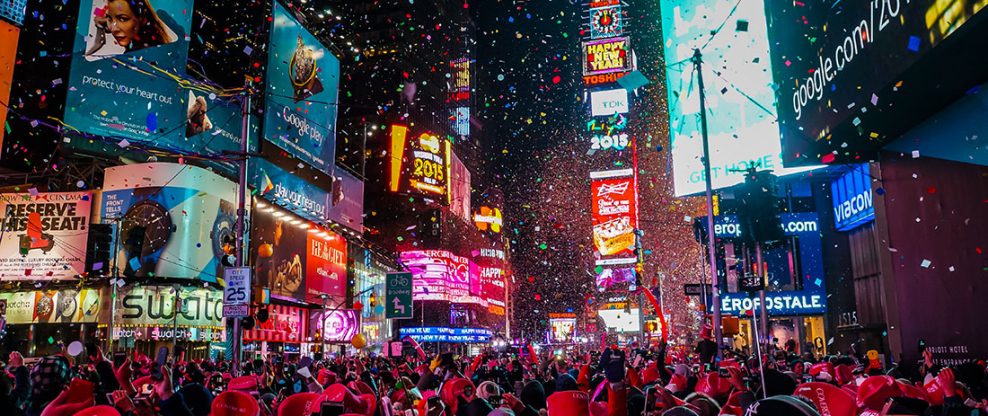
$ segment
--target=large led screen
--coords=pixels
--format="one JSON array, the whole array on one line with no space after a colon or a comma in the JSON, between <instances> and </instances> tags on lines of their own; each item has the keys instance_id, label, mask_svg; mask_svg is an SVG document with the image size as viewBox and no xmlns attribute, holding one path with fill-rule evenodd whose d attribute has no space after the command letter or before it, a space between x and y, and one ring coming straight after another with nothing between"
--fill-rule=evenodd
<instances>
[{"instance_id":1,"label":"large led screen","mask_svg":"<svg viewBox=\"0 0 988 416\"><path fill-rule=\"evenodd\" d=\"M340 69L340 61L293 17L292 13L275 1L267 71L266 111L264 137L286 151L324 172L331 172L335 159L335 137Z\"/></svg>"},{"instance_id":2,"label":"large led screen","mask_svg":"<svg viewBox=\"0 0 988 416\"><path fill-rule=\"evenodd\" d=\"M774 171L778 176L798 172L783 168L775 98L764 4L759 1L709 0L661 0L662 31L664 42L675 194L679 196L699 193L705 189L697 75L691 60L696 48L702 48L702 54L711 165L711 179L714 190L742 183L747 167Z\"/></svg>"},{"instance_id":3,"label":"large led screen","mask_svg":"<svg viewBox=\"0 0 988 416\"><path fill-rule=\"evenodd\" d=\"M155 143L177 143L182 139L187 116L185 98L175 77L185 72L194 0L81 0L76 28L64 122L73 128L97 135Z\"/></svg>"},{"instance_id":4,"label":"large led screen","mask_svg":"<svg viewBox=\"0 0 988 416\"><path fill-rule=\"evenodd\" d=\"M114 223L118 240L115 264L122 275L146 278L198 279L214 283L222 274L221 257L226 254L233 238L236 218L236 184L208 170L194 166L168 163L147 163L117 166L106 169L101 207L101 217L104 223Z\"/></svg>"},{"instance_id":5,"label":"large led screen","mask_svg":"<svg viewBox=\"0 0 988 416\"><path fill-rule=\"evenodd\" d=\"M448 182L451 175L451 147L449 142L432 133L424 132L413 134L408 127L394 124L391 128L390 165L390 192L422 194L426 196L439 197L447 195Z\"/></svg>"},{"instance_id":6,"label":"large led screen","mask_svg":"<svg viewBox=\"0 0 988 416\"><path fill-rule=\"evenodd\" d=\"M268 203L257 202L252 217L250 258L254 267L256 280L262 286L270 288L272 296L321 304L323 295L328 295L329 305L334 306L344 303L346 287L347 242L342 236L327 230Z\"/></svg>"},{"instance_id":7,"label":"large led screen","mask_svg":"<svg viewBox=\"0 0 988 416\"><path fill-rule=\"evenodd\" d=\"M895 114L897 101L903 108L903 93L923 87L904 81L904 74L946 39L972 20L988 3L983 0L901 0L832 2L817 0L794 2L787 0L766 0L772 24L769 30L779 97L779 118L783 124L785 155L787 160L820 160L818 153L831 153L831 149L844 149L840 153L856 150L887 139L888 131L911 127L913 122L899 117L883 118L882 113ZM943 95L955 88L943 73L951 71L941 61L930 64L943 78L929 84L936 86L936 95ZM920 83L932 80L936 75L918 76ZM922 96L910 95L911 100L924 100ZM957 92L962 92L974 85L964 85ZM969 68L958 68L959 71L971 72ZM932 104L938 97L927 97Z\"/></svg>"},{"instance_id":8,"label":"large led screen","mask_svg":"<svg viewBox=\"0 0 988 416\"><path fill-rule=\"evenodd\" d=\"M401 262L413 276L413 300L438 300L456 303L484 303L480 296L482 291L478 266L468 259L442 250L403 251L400 256Z\"/></svg>"},{"instance_id":9,"label":"large led screen","mask_svg":"<svg viewBox=\"0 0 988 416\"><path fill-rule=\"evenodd\" d=\"M593 238L596 262L599 265L629 264L635 261L634 251L636 240L635 230L637 226L637 192L634 178L631 172L612 171L610 172L596 172L591 174L595 178L591 181Z\"/></svg>"}]
</instances>

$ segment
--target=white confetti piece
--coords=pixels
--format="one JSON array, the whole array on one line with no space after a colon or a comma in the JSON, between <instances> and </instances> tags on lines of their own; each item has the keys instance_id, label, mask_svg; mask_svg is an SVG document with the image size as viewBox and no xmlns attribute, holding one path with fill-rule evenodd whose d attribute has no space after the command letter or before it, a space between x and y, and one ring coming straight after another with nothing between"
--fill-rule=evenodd
<instances>
[{"instance_id":1,"label":"white confetti piece","mask_svg":"<svg viewBox=\"0 0 988 416\"><path fill-rule=\"evenodd\" d=\"M930 267L932 263L930 260L924 259L921 263L921 267L925 268L929 268Z\"/></svg>"}]
</instances>

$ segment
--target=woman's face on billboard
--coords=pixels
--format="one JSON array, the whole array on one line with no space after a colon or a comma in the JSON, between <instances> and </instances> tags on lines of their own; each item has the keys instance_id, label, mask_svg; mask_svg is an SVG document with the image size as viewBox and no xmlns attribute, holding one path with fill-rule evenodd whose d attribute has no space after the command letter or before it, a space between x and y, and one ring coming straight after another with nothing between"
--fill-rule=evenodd
<instances>
[{"instance_id":1,"label":"woman's face on billboard","mask_svg":"<svg viewBox=\"0 0 988 416\"><path fill-rule=\"evenodd\" d=\"M135 14L128 0L111 0L108 2L107 15L107 20L110 31L118 44L126 48L137 38L140 27L142 23Z\"/></svg>"}]
</instances>

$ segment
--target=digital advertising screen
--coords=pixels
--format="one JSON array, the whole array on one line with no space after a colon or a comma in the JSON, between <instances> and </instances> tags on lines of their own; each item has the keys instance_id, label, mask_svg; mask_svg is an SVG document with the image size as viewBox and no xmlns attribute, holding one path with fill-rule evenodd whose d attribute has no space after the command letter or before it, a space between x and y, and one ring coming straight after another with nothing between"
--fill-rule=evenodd
<instances>
[{"instance_id":1,"label":"digital advertising screen","mask_svg":"<svg viewBox=\"0 0 988 416\"><path fill-rule=\"evenodd\" d=\"M469 100L471 87L471 72L470 74L471 62L469 58L462 58L450 62L450 67L452 80L450 88L451 97L454 102Z\"/></svg>"},{"instance_id":2,"label":"digital advertising screen","mask_svg":"<svg viewBox=\"0 0 988 416\"><path fill-rule=\"evenodd\" d=\"M186 119L186 95L181 93L174 76L184 74L187 61L190 28L194 9L192 0L130 0L82 0L79 7L64 120L71 127L87 133L115 138L114 143L124 139L146 142L154 146L179 143L184 137Z\"/></svg>"},{"instance_id":3,"label":"digital advertising screen","mask_svg":"<svg viewBox=\"0 0 988 416\"><path fill-rule=\"evenodd\" d=\"M193 287L134 285L120 288L116 297L116 305L113 309L115 325L130 326L151 326L171 328L175 322L181 327L225 327L225 319L222 314L223 300L223 292L213 288ZM180 298L182 303L177 318L175 318L175 297ZM103 310L111 311L109 303L113 298L105 295Z\"/></svg>"},{"instance_id":4,"label":"digital advertising screen","mask_svg":"<svg viewBox=\"0 0 988 416\"><path fill-rule=\"evenodd\" d=\"M634 253L638 213L637 208L637 193L633 172L628 171L591 172L593 240L597 265L633 264L636 259Z\"/></svg>"},{"instance_id":5,"label":"digital advertising screen","mask_svg":"<svg viewBox=\"0 0 988 416\"><path fill-rule=\"evenodd\" d=\"M273 22L268 50L269 56L266 77L266 108L264 134L265 139L323 172L331 173L335 158L335 142L340 74L340 61L294 18L292 13L276 1L274 5Z\"/></svg>"},{"instance_id":6,"label":"digital advertising screen","mask_svg":"<svg viewBox=\"0 0 988 416\"><path fill-rule=\"evenodd\" d=\"M770 57L764 2L724 0L661 0L662 31L664 39L672 156L675 194L679 196L695 194L705 191L705 181L697 77L691 58L696 48L702 48L702 55L711 166L711 182L715 190L744 182L744 171L749 167L772 171L780 176L801 171L783 169L773 76L773 63Z\"/></svg>"},{"instance_id":7,"label":"digital advertising screen","mask_svg":"<svg viewBox=\"0 0 988 416\"><path fill-rule=\"evenodd\" d=\"M571 339L575 334L576 322L576 318L550 318L549 320L550 334L549 332L551 342L564 342Z\"/></svg>"},{"instance_id":8,"label":"digital advertising screen","mask_svg":"<svg viewBox=\"0 0 988 416\"><path fill-rule=\"evenodd\" d=\"M598 291L603 292L610 290L627 290L636 283L636 273L634 267L626 267L622 268L603 268L598 271L596 278L596 284Z\"/></svg>"},{"instance_id":9,"label":"digital advertising screen","mask_svg":"<svg viewBox=\"0 0 988 416\"><path fill-rule=\"evenodd\" d=\"M270 288L273 297L320 303L322 295L329 296L330 305L336 306L344 302L346 287L347 242L343 237L269 203L256 202L252 217L250 258L255 270L255 278L260 285Z\"/></svg>"},{"instance_id":10,"label":"digital advertising screen","mask_svg":"<svg viewBox=\"0 0 988 416\"><path fill-rule=\"evenodd\" d=\"M582 54L584 75L588 76L619 72L626 72L633 69L630 42L629 37L616 37L612 38L602 39L587 41L583 42Z\"/></svg>"},{"instance_id":11,"label":"digital advertising screen","mask_svg":"<svg viewBox=\"0 0 988 416\"><path fill-rule=\"evenodd\" d=\"M0 293L0 301L6 302L6 308L4 318L7 324L62 323L94 323L99 322L103 319L101 305L100 289L81 289L74 288L70 289Z\"/></svg>"},{"instance_id":12,"label":"digital advertising screen","mask_svg":"<svg viewBox=\"0 0 988 416\"><path fill-rule=\"evenodd\" d=\"M270 317L264 322L257 322L254 328L244 331L243 340L248 341L287 342L299 343L308 335L306 327L309 323L309 310L293 306L272 304L266 306Z\"/></svg>"},{"instance_id":13,"label":"digital advertising screen","mask_svg":"<svg viewBox=\"0 0 988 416\"><path fill-rule=\"evenodd\" d=\"M623 114L618 113L605 117L593 117L588 120L586 124L586 133L589 143L589 148L591 152L602 150L606 151L611 150L621 151L627 149L631 143L631 139L629 135L626 131L628 124L628 117Z\"/></svg>"},{"instance_id":14,"label":"digital advertising screen","mask_svg":"<svg viewBox=\"0 0 988 416\"><path fill-rule=\"evenodd\" d=\"M317 332L327 343L349 343L354 336L358 333L361 327L360 314L358 311L351 309L339 309L330 311L314 310L311 312L310 335L317 339Z\"/></svg>"},{"instance_id":15,"label":"digital advertising screen","mask_svg":"<svg viewBox=\"0 0 988 416\"><path fill-rule=\"evenodd\" d=\"M400 254L401 262L413 276L413 300L438 300L456 303L483 303L480 297L480 271L477 265L468 259L443 250L423 250L419 251L407 251Z\"/></svg>"},{"instance_id":16,"label":"digital advertising screen","mask_svg":"<svg viewBox=\"0 0 988 416\"><path fill-rule=\"evenodd\" d=\"M472 216L471 197L471 174L465 165L456 154L451 152L450 154L450 177L448 195L450 211L457 215L462 219L469 222Z\"/></svg>"},{"instance_id":17,"label":"digital advertising screen","mask_svg":"<svg viewBox=\"0 0 988 416\"><path fill-rule=\"evenodd\" d=\"M120 228L114 232L120 239L115 263L121 275L145 278L195 279L215 283L218 276L222 276L221 258L226 254L234 235L236 216L236 184L206 169L195 166L170 163L145 163L116 166L105 169L104 188L100 209L102 221ZM135 244L132 240L138 238L142 229L144 234L141 244Z\"/></svg>"},{"instance_id":18,"label":"digital advertising screen","mask_svg":"<svg viewBox=\"0 0 988 416\"><path fill-rule=\"evenodd\" d=\"M611 116L617 114L624 114L629 112L630 108L628 91L623 88L608 90L596 91L590 92L591 112L591 116Z\"/></svg>"},{"instance_id":19,"label":"digital advertising screen","mask_svg":"<svg viewBox=\"0 0 988 416\"><path fill-rule=\"evenodd\" d=\"M390 167L390 192L416 194L438 198L446 196L451 167L451 144L437 135L427 132L413 134L408 127L394 124L391 128Z\"/></svg>"},{"instance_id":20,"label":"digital advertising screen","mask_svg":"<svg viewBox=\"0 0 988 416\"><path fill-rule=\"evenodd\" d=\"M772 24L768 32L772 45L772 60L778 87L779 117L783 126L785 155L788 161L799 161L801 153L819 162L818 154L830 153L832 148L842 153L866 147L888 139L888 132L913 126L894 116L896 110L913 101L933 101L958 86L958 96L974 85L950 86L950 64L943 60L928 63L931 73L908 79L925 81L934 77L938 78L936 95L903 95L922 86L911 85L904 73L926 58L928 54L977 17L985 19L983 10L988 2L976 0L900 0L844 2L837 3L815 0L796 3L786 0L769 0L765 2ZM955 69L960 72L970 72L968 67Z\"/></svg>"},{"instance_id":21,"label":"digital advertising screen","mask_svg":"<svg viewBox=\"0 0 988 416\"><path fill-rule=\"evenodd\" d=\"M92 194L88 192L42 193L22 193L0 194L0 281L25 280L63 280L74 279L85 272L88 235L92 208ZM104 271L111 269L106 265Z\"/></svg>"},{"instance_id":22,"label":"digital advertising screen","mask_svg":"<svg viewBox=\"0 0 988 416\"><path fill-rule=\"evenodd\" d=\"M603 321L608 330L621 333L630 332L638 332L640 324L639 320L640 308L631 308L630 313L622 309L608 309L598 310L598 315Z\"/></svg>"},{"instance_id":23,"label":"digital advertising screen","mask_svg":"<svg viewBox=\"0 0 988 416\"><path fill-rule=\"evenodd\" d=\"M592 39L598 39L618 36L623 34L623 28L624 20L620 5L606 7L590 8L590 34Z\"/></svg>"}]
</instances>

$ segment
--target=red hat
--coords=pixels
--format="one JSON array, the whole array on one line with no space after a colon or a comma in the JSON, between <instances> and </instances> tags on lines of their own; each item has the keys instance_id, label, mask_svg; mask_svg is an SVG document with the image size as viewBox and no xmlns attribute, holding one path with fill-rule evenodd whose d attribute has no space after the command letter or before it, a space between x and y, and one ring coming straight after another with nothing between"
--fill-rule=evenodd
<instances>
[{"instance_id":1,"label":"red hat","mask_svg":"<svg viewBox=\"0 0 988 416\"><path fill-rule=\"evenodd\" d=\"M740 404L740 397L744 392L736 391L731 394L724 406L723 406L719 415L742 416L744 413Z\"/></svg>"},{"instance_id":2,"label":"red hat","mask_svg":"<svg viewBox=\"0 0 988 416\"><path fill-rule=\"evenodd\" d=\"M470 380L463 378L455 378L444 383L439 394L441 399L446 406L451 410L453 414L457 413L458 407L458 399L465 391L468 388L475 390L475 387Z\"/></svg>"},{"instance_id":3,"label":"red hat","mask_svg":"<svg viewBox=\"0 0 988 416\"><path fill-rule=\"evenodd\" d=\"M928 402L929 400L926 390L924 389L902 381L903 380L897 380L900 389L905 397L922 400Z\"/></svg>"},{"instance_id":4,"label":"red hat","mask_svg":"<svg viewBox=\"0 0 988 416\"><path fill-rule=\"evenodd\" d=\"M422 398L418 402L416 406L419 415L423 416L427 414L428 399L438 396L434 390L427 390L422 393Z\"/></svg>"},{"instance_id":5,"label":"red hat","mask_svg":"<svg viewBox=\"0 0 988 416\"><path fill-rule=\"evenodd\" d=\"M607 402L596 401L589 403L589 412L591 416L608 416L608 406Z\"/></svg>"},{"instance_id":6,"label":"red hat","mask_svg":"<svg viewBox=\"0 0 988 416\"><path fill-rule=\"evenodd\" d=\"M627 375L629 383L632 386L639 389L643 389L644 385L640 376L637 370L632 367L627 370Z\"/></svg>"},{"instance_id":7,"label":"red hat","mask_svg":"<svg viewBox=\"0 0 988 416\"><path fill-rule=\"evenodd\" d=\"M700 377L696 385L696 392L704 393L718 400L721 400L727 397L731 390L731 385L728 378L719 377L718 373L714 372L712 373L708 373L704 376Z\"/></svg>"},{"instance_id":8,"label":"red hat","mask_svg":"<svg viewBox=\"0 0 988 416\"><path fill-rule=\"evenodd\" d=\"M277 416L306 416L316 414L320 412L320 404L326 400L326 396L316 393L300 393L289 396L284 400L280 404L277 411Z\"/></svg>"},{"instance_id":9,"label":"red hat","mask_svg":"<svg viewBox=\"0 0 988 416\"><path fill-rule=\"evenodd\" d=\"M841 386L842 390L846 391L853 396L856 397L858 392L858 388L857 384L852 382Z\"/></svg>"},{"instance_id":10,"label":"red hat","mask_svg":"<svg viewBox=\"0 0 988 416\"><path fill-rule=\"evenodd\" d=\"M336 374L324 368L318 371L317 376L317 382L321 385L326 385L335 383L337 378Z\"/></svg>"},{"instance_id":11,"label":"red hat","mask_svg":"<svg viewBox=\"0 0 988 416\"><path fill-rule=\"evenodd\" d=\"M732 359L726 359L722 361L721 361L719 365L720 368L730 368L741 369L740 364L736 360Z\"/></svg>"},{"instance_id":12,"label":"red hat","mask_svg":"<svg viewBox=\"0 0 988 416\"><path fill-rule=\"evenodd\" d=\"M100 405L86 408L75 413L73 416L120 416L120 413L114 407L105 405Z\"/></svg>"},{"instance_id":13,"label":"red hat","mask_svg":"<svg viewBox=\"0 0 988 416\"><path fill-rule=\"evenodd\" d=\"M813 402L817 409L819 409L821 415L836 416L855 416L857 411L857 406L854 397L846 391L831 384L819 382L812 382L799 385L793 395L803 397Z\"/></svg>"},{"instance_id":14,"label":"red hat","mask_svg":"<svg viewBox=\"0 0 988 416\"><path fill-rule=\"evenodd\" d=\"M580 389L586 391L590 389L590 381L589 377L590 371L590 366L585 364L581 366L577 378L577 383Z\"/></svg>"},{"instance_id":15,"label":"red hat","mask_svg":"<svg viewBox=\"0 0 988 416\"><path fill-rule=\"evenodd\" d=\"M945 396L941 386L936 378L934 378L924 386L924 389L929 402L933 406L939 406L943 404L945 399Z\"/></svg>"},{"instance_id":16,"label":"red hat","mask_svg":"<svg viewBox=\"0 0 988 416\"><path fill-rule=\"evenodd\" d=\"M837 374L833 374L836 380L839 385L844 385L849 383L854 380L853 373L853 369L851 365L845 364L839 364L834 369Z\"/></svg>"},{"instance_id":17,"label":"red hat","mask_svg":"<svg viewBox=\"0 0 988 416\"><path fill-rule=\"evenodd\" d=\"M228 390L234 390L238 391L247 392L257 391L258 387L258 382L257 377L250 375L235 377L229 381L228 386Z\"/></svg>"},{"instance_id":18,"label":"red hat","mask_svg":"<svg viewBox=\"0 0 988 416\"><path fill-rule=\"evenodd\" d=\"M564 391L554 393L547 398L547 405L549 414L554 414L576 416L590 416L589 397L587 393L580 391Z\"/></svg>"},{"instance_id":19,"label":"red hat","mask_svg":"<svg viewBox=\"0 0 988 416\"><path fill-rule=\"evenodd\" d=\"M826 377L819 377L824 373L830 377L828 381L833 380L836 376L836 372L834 367L831 363L827 362L821 362L811 366L808 372L810 375L817 379L826 379Z\"/></svg>"},{"instance_id":20,"label":"red hat","mask_svg":"<svg viewBox=\"0 0 988 416\"><path fill-rule=\"evenodd\" d=\"M326 388L323 394L327 401L338 402L343 403L346 410L352 413L361 413L368 416L373 415L376 411L377 404L375 395L371 394L355 394L344 385L337 383Z\"/></svg>"},{"instance_id":21,"label":"red hat","mask_svg":"<svg viewBox=\"0 0 988 416\"><path fill-rule=\"evenodd\" d=\"M870 376L863 381L858 388L857 404L860 407L873 410L882 410L886 402L889 398L902 396L902 393L897 382L891 376Z\"/></svg>"},{"instance_id":22,"label":"red hat","mask_svg":"<svg viewBox=\"0 0 988 416\"><path fill-rule=\"evenodd\" d=\"M657 365L657 363L650 363L644 370L642 374L642 382L646 385L651 384L657 381L660 377Z\"/></svg>"},{"instance_id":23,"label":"red hat","mask_svg":"<svg viewBox=\"0 0 988 416\"><path fill-rule=\"evenodd\" d=\"M217 396L213 401L211 407L211 416L256 416L260 413L260 408L256 399L246 393L238 391L225 391Z\"/></svg>"},{"instance_id":24,"label":"red hat","mask_svg":"<svg viewBox=\"0 0 988 416\"><path fill-rule=\"evenodd\" d=\"M712 331L713 330L711 325L704 325L701 330L700 335L701 338L708 339L713 338Z\"/></svg>"},{"instance_id":25,"label":"red hat","mask_svg":"<svg viewBox=\"0 0 988 416\"><path fill-rule=\"evenodd\" d=\"M371 387L366 383L362 381L358 380L354 380L349 383L349 387L353 390L358 392L360 394L369 394L374 395L375 393Z\"/></svg>"}]
</instances>

